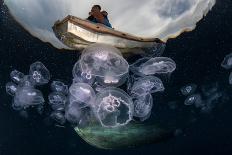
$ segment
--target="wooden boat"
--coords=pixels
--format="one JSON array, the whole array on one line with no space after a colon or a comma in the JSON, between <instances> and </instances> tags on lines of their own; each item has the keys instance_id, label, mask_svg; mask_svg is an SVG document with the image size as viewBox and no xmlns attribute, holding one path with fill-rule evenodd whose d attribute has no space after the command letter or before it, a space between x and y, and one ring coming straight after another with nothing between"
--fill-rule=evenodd
<instances>
[{"instance_id":1,"label":"wooden boat","mask_svg":"<svg viewBox=\"0 0 232 155\"><path fill-rule=\"evenodd\" d=\"M121 49L125 49L122 51L128 51L128 49L143 48L147 48L154 47L155 44L159 43L163 42L162 41L156 38L145 38L139 37L126 33L115 30L111 28L109 28L102 24L98 24L69 15L61 21L57 21L53 26L53 30L58 39L62 42L67 46L74 50L76 50L74 49L80 50L86 47L90 44L97 43L103 43L111 45Z\"/></svg>"}]
</instances>

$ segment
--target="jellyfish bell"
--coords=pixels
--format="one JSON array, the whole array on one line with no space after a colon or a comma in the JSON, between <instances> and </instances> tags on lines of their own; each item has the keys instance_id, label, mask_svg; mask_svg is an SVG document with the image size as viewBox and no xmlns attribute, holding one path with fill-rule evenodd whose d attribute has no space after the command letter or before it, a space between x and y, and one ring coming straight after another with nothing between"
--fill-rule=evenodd
<instances>
[{"instance_id":1,"label":"jellyfish bell","mask_svg":"<svg viewBox=\"0 0 232 155\"><path fill-rule=\"evenodd\" d=\"M164 73L171 73L176 69L176 65L175 63L172 59L165 57L155 57L150 59L146 62L141 65L139 69L139 72L145 75L161 74Z\"/></svg>"},{"instance_id":2,"label":"jellyfish bell","mask_svg":"<svg viewBox=\"0 0 232 155\"><path fill-rule=\"evenodd\" d=\"M15 83L11 82L8 82L6 85L6 90L7 94L12 95L10 96L14 96L18 88L16 87L18 87Z\"/></svg>"},{"instance_id":3,"label":"jellyfish bell","mask_svg":"<svg viewBox=\"0 0 232 155\"><path fill-rule=\"evenodd\" d=\"M53 81L51 84L51 90L54 92L59 92L63 94L68 94L68 86L63 83L64 82L58 81Z\"/></svg>"},{"instance_id":4,"label":"jellyfish bell","mask_svg":"<svg viewBox=\"0 0 232 155\"><path fill-rule=\"evenodd\" d=\"M193 94L196 90L197 89L197 85L195 84L188 84L188 85L181 87L180 92L181 90L181 93L185 96Z\"/></svg>"},{"instance_id":5,"label":"jellyfish bell","mask_svg":"<svg viewBox=\"0 0 232 155\"><path fill-rule=\"evenodd\" d=\"M24 79L24 74L23 73L16 70L13 70L10 74L10 76L13 82L17 83L18 85L21 81L22 83L23 77Z\"/></svg>"},{"instance_id":6,"label":"jellyfish bell","mask_svg":"<svg viewBox=\"0 0 232 155\"><path fill-rule=\"evenodd\" d=\"M134 105L134 111L133 115L134 117L138 117L142 119L142 121L143 121L149 118L153 105L153 98L151 94L147 94L145 95L139 96L133 99Z\"/></svg>"},{"instance_id":7,"label":"jellyfish bell","mask_svg":"<svg viewBox=\"0 0 232 155\"><path fill-rule=\"evenodd\" d=\"M83 73L80 67L80 61L78 60L75 64L72 71L73 79L73 83L86 83L90 85L92 85L94 83L95 79L94 75L90 76L89 76L85 73Z\"/></svg>"},{"instance_id":8,"label":"jellyfish bell","mask_svg":"<svg viewBox=\"0 0 232 155\"><path fill-rule=\"evenodd\" d=\"M145 95L151 93L160 92L164 91L165 87L164 89L163 83L158 77L152 76L147 76L143 77L140 77L136 79L135 80L132 85L129 91L130 91L130 94L137 96Z\"/></svg>"},{"instance_id":9,"label":"jellyfish bell","mask_svg":"<svg viewBox=\"0 0 232 155\"><path fill-rule=\"evenodd\" d=\"M82 104L83 107L91 105L92 101L93 102L95 98L95 93L92 87L89 85L85 83L74 83L70 86L69 91L70 93L69 100L73 102L73 101L78 102L81 104Z\"/></svg>"},{"instance_id":10,"label":"jellyfish bell","mask_svg":"<svg viewBox=\"0 0 232 155\"><path fill-rule=\"evenodd\" d=\"M82 53L80 61L80 66L83 73L85 73L87 78L90 78L91 76L95 76L97 81L103 85L110 86L118 86L123 84L126 80L128 72L129 66L126 60L121 56L120 51L116 48L115 47L103 44L93 44L85 49Z\"/></svg>"},{"instance_id":11,"label":"jellyfish bell","mask_svg":"<svg viewBox=\"0 0 232 155\"><path fill-rule=\"evenodd\" d=\"M29 74L32 79L33 80L34 80L36 85L43 85L48 83L50 79L50 73L48 69L40 62L38 62L40 61L36 62L30 65L30 67Z\"/></svg>"},{"instance_id":12,"label":"jellyfish bell","mask_svg":"<svg viewBox=\"0 0 232 155\"><path fill-rule=\"evenodd\" d=\"M133 103L131 98L127 94L127 93L122 90L118 88L108 87L103 90L97 94L95 103L96 103L95 109L94 110L98 119L103 127L108 127L113 128L127 125L132 119L133 113Z\"/></svg>"},{"instance_id":13,"label":"jellyfish bell","mask_svg":"<svg viewBox=\"0 0 232 155\"><path fill-rule=\"evenodd\" d=\"M64 110L65 104L67 103L67 99L65 95L63 93L59 92L53 92L51 93L50 93L48 97L49 103L51 106L53 110L57 110L61 111Z\"/></svg>"},{"instance_id":14,"label":"jellyfish bell","mask_svg":"<svg viewBox=\"0 0 232 155\"><path fill-rule=\"evenodd\" d=\"M45 101L41 92L38 90L34 88L30 87L20 87L16 92L14 98L13 105L11 106L21 108L27 108L32 106L43 105Z\"/></svg>"},{"instance_id":15,"label":"jellyfish bell","mask_svg":"<svg viewBox=\"0 0 232 155\"><path fill-rule=\"evenodd\" d=\"M227 55L226 55L221 64L222 67L226 69L231 69L232 67L232 53L231 53Z\"/></svg>"}]
</instances>

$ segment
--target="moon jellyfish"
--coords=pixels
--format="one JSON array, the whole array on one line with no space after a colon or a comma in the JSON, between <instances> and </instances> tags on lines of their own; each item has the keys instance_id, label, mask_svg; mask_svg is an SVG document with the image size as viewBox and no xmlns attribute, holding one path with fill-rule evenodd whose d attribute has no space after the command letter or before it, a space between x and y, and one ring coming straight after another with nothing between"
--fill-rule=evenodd
<instances>
[{"instance_id":1,"label":"moon jellyfish","mask_svg":"<svg viewBox=\"0 0 232 155\"><path fill-rule=\"evenodd\" d=\"M97 117L103 127L112 127L112 128L126 125L127 124L132 120L133 112L133 103L131 98L122 90L117 88L113 88L109 87L98 93L96 99L96 105L95 109Z\"/></svg>"},{"instance_id":2,"label":"moon jellyfish","mask_svg":"<svg viewBox=\"0 0 232 155\"><path fill-rule=\"evenodd\" d=\"M226 55L222 63L221 64L222 67L226 69L231 69L232 67L232 53L231 53L227 55Z\"/></svg>"},{"instance_id":3,"label":"moon jellyfish","mask_svg":"<svg viewBox=\"0 0 232 155\"><path fill-rule=\"evenodd\" d=\"M13 82L14 82L18 84L21 82L22 82L23 78L24 78L24 74L16 70L13 70L10 74L10 76Z\"/></svg>"},{"instance_id":4,"label":"moon jellyfish","mask_svg":"<svg viewBox=\"0 0 232 155\"><path fill-rule=\"evenodd\" d=\"M166 47L166 44L164 43L155 43L153 47L149 48L143 48L144 53L143 51L142 54L142 55L146 57L158 57L162 56L163 53Z\"/></svg>"},{"instance_id":5,"label":"moon jellyfish","mask_svg":"<svg viewBox=\"0 0 232 155\"><path fill-rule=\"evenodd\" d=\"M202 99L200 94L194 94L189 96L188 96L184 102L184 104L188 106L188 105L192 105L195 104L197 106L201 104L202 103Z\"/></svg>"},{"instance_id":6,"label":"moon jellyfish","mask_svg":"<svg viewBox=\"0 0 232 155\"><path fill-rule=\"evenodd\" d=\"M91 78L92 76L96 76L96 79L100 84L108 86L119 86L123 84L126 80L127 79L129 66L126 60L121 56L120 51L116 48L108 45L102 44L95 44L86 48L82 53L80 61L80 65L81 67L82 73L86 74L86 78Z\"/></svg>"},{"instance_id":7,"label":"moon jellyfish","mask_svg":"<svg viewBox=\"0 0 232 155\"><path fill-rule=\"evenodd\" d=\"M65 95L59 92L52 92L48 97L49 103L51 106L53 110L57 110L61 111L64 110L65 106L65 104L67 101L67 99Z\"/></svg>"},{"instance_id":8,"label":"moon jellyfish","mask_svg":"<svg viewBox=\"0 0 232 155\"><path fill-rule=\"evenodd\" d=\"M139 96L133 99L134 107L134 111L133 116L137 117L142 118L142 121L145 121L143 120L150 118L146 116L150 116L150 114L152 109L153 103L153 99L151 94L147 94L145 95Z\"/></svg>"},{"instance_id":9,"label":"moon jellyfish","mask_svg":"<svg viewBox=\"0 0 232 155\"><path fill-rule=\"evenodd\" d=\"M232 71L229 76L229 84L232 85Z\"/></svg>"},{"instance_id":10,"label":"moon jellyfish","mask_svg":"<svg viewBox=\"0 0 232 155\"><path fill-rule=\"evenodd\" d=\"M31 77L30 75L25 75L19 84L20 87L26 87L24 86L29 87L34 87L35 86L35 82Z\"/></svg>"},{"instance_id":11,"label":"moon jellyfish","mask_svg":"<svg viewBox=\"0 0 232 155\"><path fill-rule=\"evenodd\" d=\"M174 61L172 59L165 57L157 57L153 58L143 58L138 60L133 64L130 67L131 71L135 74L140 76L149 75L160 74L171 73L176 69L176 65Z\"/></svg>"},{"instance_id":12,"label":"moon jellyfish","mask_svg":"<svg viewBox=\"0 0 232 155\"><path fill-rule=\"evenodd\" d=\"M27 107L39 105L44 104L45 101L41 92L38 90L34 88L30 87L21 87L23 88L18 88L18 89L15 94L14 99L13 105L12 105L15 110L20 109L27 108Z\"/></svg>"},{"instance_id":13,"label":"moon jellyfish","mask_svg":"<svg viewBox=\"0 0 232 155\"><path fill-rule=\"evenodd\" d=\"M90 85L92 85L95 79L95 77L93 76L87 76L87 74L82 72L80 68L80 63L81 62L77 61L74 66L72 71L73 79L74 77L73 82L76 83L86 83Z\"/></svg>"},{"instance_id":14,"label":"moon jellyfish","mask_svg":"<svg viewBox=\"0 0 232 155\"><path fill-rule=\"evenodd\" d=\"M181 87L180 92L181 90L181 93L185 96L193 94L196 90L197 89L197 85L195 84L188 84L188 85Z\"/></svg>"},{"instance_id":15,"label":"moon jellyfish","mask_svg":"<svg viewBox=\"0 0 232 155\"><path fill-rule=\"evenodd\" d=\"M14 96L17 90L17 85L16 84L12 82L8 82L6 85L6 90L7 94L12 95L10 96Z\"/></svg>"},{"instance_id":16,"label":"moon jellyfish","mask_svg":"<svg viewBox=\"0 0 232 155\"><path fill-rule=\"evenodd\" d=\"M58 81L53 81L51 85L51 90L54 92L61 92L59 93L67 94L68 92L68 86L63 83L64 82Z\"/></svg>"},{"instance_id":17,"label":"moon jellyfish","mask_svg":"<svg viewBox=\"0 0 232 155\"><path fill-rule=\"evenodd\" d=\"M79 122L81 119L83 113L81 108L80 107L78 103L70 102L72 103L68 104L65 110L65 117L70 123L75 124L79 124Z\"/></svg>"},{"instance_id":18,"label":"moon jellyfish","mask_svg":"<svg viewBox=\"0 0 232 155\"><path fill-rule=\"evenodd\" d=\"M83 106L81 107L85 107L88 106L94 101L95 97L95 93L92 87L89 85L85 83L75 83L71 85L69 89L70 95L69 100L72 102L76 102L81 103L79 104Z\"/></svg>"},{"instance_id":19,"label":"moon jellyfish","mask_svg":"<svg viewBox=\"0 0 232 155\"><path fill-rule=\"evenodd\" d=\"M129 91L133 96L133 94L139 96L144 95L149 93L153 93L157 92L164 91L165 88L164 87L162 82L158 77L152 76L146 76L144 77L140 77L136 79L135 80L131 87Z\"/></svg>"},{"instance_id":20,"label":"moon jellyfish","mask_svg":"<svg viewBox=\"0 0 232 155\"><path fill-rule=\"evenodd\" d=\"M43 85L48 83L50 79L50 73L48 69L40 62L36 62L30 65L30 67L29 74L32 79L33 80L34 80L37 85Z\"/></svg>"},{"instance_id":21,"label":"moon jellyfish","mask_svg":"<svg viewBox=\"0 0 232 155\"><path fill-rule=\"evenodd\" d=\"M63 124L61 125L65 124L66 120L63 112L61 111L53 111L50 116L51 118L60 124Z\"/></svg>"}]
</instances>

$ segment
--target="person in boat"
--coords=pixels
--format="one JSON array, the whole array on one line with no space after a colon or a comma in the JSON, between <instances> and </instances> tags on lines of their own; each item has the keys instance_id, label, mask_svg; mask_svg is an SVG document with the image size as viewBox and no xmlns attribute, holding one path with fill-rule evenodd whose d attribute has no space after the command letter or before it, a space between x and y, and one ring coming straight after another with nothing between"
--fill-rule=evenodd
<instances>
[{"instance_id":1,"label":"person in boat","mask_svg":"<svg viewBox=\"0 0 232 155\"><path fill-rule=\"evenodd\" d=\"M108 27L112 28L112 27L109 21L108 17L108 13L106 11L102 11L101 13L101 6L99 5L94 5L91 10L91 12L89 12L89 17L86 19L88 20L95 23L99 23L103 24Z\"/></svg>"}]
</instances>

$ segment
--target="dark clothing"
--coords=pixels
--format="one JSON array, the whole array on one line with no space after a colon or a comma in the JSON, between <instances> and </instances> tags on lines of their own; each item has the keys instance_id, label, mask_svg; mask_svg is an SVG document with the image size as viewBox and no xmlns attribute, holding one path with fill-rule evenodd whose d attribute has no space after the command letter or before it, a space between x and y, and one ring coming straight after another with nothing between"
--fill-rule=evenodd
<instances>
[{"instance_id":1,"label":"dark clothing","mask_svg":"<svg viewBox=\"0 0 232 155\"><path fill-rule=\"evenodd\" d=\"M102 24L103 24L108 27L112 28L112 27L109 21L107 16L104 16L104 23L101 23ZM101 22L96 21L98 20L92 16L90 16L86 19L94 23L99 23Z\"/></svg>"}]
</instances>

